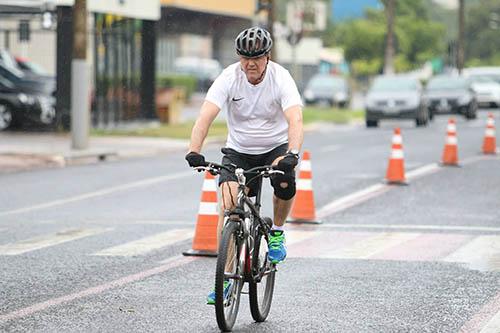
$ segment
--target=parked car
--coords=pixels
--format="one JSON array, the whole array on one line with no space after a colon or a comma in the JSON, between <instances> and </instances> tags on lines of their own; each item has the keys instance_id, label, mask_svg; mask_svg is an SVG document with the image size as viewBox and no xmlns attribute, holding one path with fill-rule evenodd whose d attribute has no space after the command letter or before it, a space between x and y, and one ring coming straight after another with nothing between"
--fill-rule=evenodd
<instances>
[{"instance_id":1,"label":"parked car","mask_svg":"<svg viewBox=\"0 0 500 333\"><path fill-rule=\"evenodd\" d=\"M174 64L174 70L176 73L192 75L197 78L198 86L198 90L203 91L207 90L222 71L222 67L218 61L214 59L203 58L193 57L180 57L175 59Z\"/></svg>"},{"instance_id":2,"label":"parked car","mask_svg":"<svg viewBox=\"0 0 500 333\"><path fill-rule=\"evenodd\" d=\"M27 84L21 80L14 82L8 78L0 74L0 130L4 130L11 127L18 125L34 124L39 125L54 125L56 115L55 106L55 98L44 88L32 83ZM39 85L43 84L38 82Z\"/></svg>"},{"instance_id":3,"label":"parked car","mask_svg":"<svg viewBox=\"0 0 500 333\"><path fill-rule=\"evenodd\" d=\"M38 77L42 79L51 80L55 82L55 77L52 75L48 74L48 72L42 67L38 64L28 59L20 57L15 57L16 64L19 69L28 76Z\"/></svg>"},{"instance_id":4,"label":"parked car","mask_svg":"<svg viewBox=\"0 0 500 333\"><path fill-rule=\"evenodd\" d=\"M471 89L471 83L464 76L448 75L440 75L430 79L426 86L424 97L428 106L431 120L434 114L459 114L464 115L466 119L473 119L477 118L477 110L478 106L475 92Z\"/></svg>"},{"instance_id":5,"label":"parked car","mask_svg":"<svg viewBox=\"0 0 500 333\"><path fill-rule=\"evenodd\" d=\"M472 68L468 68L464 69L464 74L472 83L472 88L476 93L478 102L480 106L495 107L500 107L500 67L476 67Z\"/></svg>"},{"instance_id":6,"label":"parked car","mask_svg":"<svg viewBox=\"0 0 500 333\"><path fill-rule=\"evenodd\" d=\"M309 81L304 91L304 99L306 104L313 104L325 102L332 106L337 105L343 108L347 106L349 103L350 94L347 82L344 78L327 74L316 74Z\"/></svg>"},{"instance_id":7,"label":"parked car","mask_svg":"<svg viewBox=\"0 0 500 333\"><path fill-rule=\"evenodd\" d=\"M37 81L41 82L49 89L55 90L56 84L56 80L54 76L48 74L43 68L36 64L26 59L22 58L17 58L13 56L8 52L4 50L0 50L0 65L5 69L7 69L11 72L15 73L17 77L21 77L25 81ZM3 70L2 72L4 76L12 76ZM10 78L16 81L16 78Z\"/></svg>"},{"instance_id":8,"label":"parked car","mask_svg":"<svg viewBox=\"0 0 500 333\"><path fill-rule=\"evenodd\" d=\"M397 75L387 76L383 75L376 78L368 91L365 101L365 119L367 127L377 127L380 120L393 118L400 119L414 119L417 126L423 126L427 124L429 120L429 111L422 96L423 90L421 83L417 78L411 76Z\"/></svg>"}]
</instances>

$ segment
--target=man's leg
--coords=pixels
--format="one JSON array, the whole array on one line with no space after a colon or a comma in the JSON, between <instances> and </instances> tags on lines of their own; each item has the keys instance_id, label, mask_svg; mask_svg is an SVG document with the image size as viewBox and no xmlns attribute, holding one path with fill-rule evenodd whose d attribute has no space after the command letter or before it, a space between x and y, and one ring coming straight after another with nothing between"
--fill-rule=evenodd
<instances>
[{"instance_id":1,"label":"man's leg","mask_svg":"<svg viewBox=\"0 0 500 333\"><path fill-rule=\"evenodd\" d=\"M221 184L221 194L222 199L220 207L219 217L217 231L218 241L217 239L219 245L222 236L222 232L224 221L224 211L234 209L236 205L238 189L238 183L233 181L229 181ZM235 250L232 245L228 250L228 258L232 258ZM233 263L228 260L226 263L226 270L230 270Z\"/></svg>"},{"instance_id":2,"label":"man's leg","mask_svg":"<svg viewBox=\"0 0 500 333\"><path fill-rule=\"evenodd\" d=\"M279 227L283 227L291 209L292 204L293 202L293 198L289 200L284 200L279 198L274 195L273 197L273 201L274 225Z\"/></svg>"}]
</instances>

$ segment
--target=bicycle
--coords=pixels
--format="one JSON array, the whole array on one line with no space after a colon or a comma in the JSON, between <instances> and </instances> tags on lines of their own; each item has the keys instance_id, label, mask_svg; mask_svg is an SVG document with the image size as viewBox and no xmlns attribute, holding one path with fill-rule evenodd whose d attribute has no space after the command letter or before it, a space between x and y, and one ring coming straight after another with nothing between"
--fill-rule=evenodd
<instances>
[{"instance_id":1,"label":"bicycle","mask_svg":"<svg viewBox=\"0 0 500 333\"><path fill-rule=\"evenodd\" d=\"M222 234L219 244L215 278L215 309L218 326L223 331L231 331L237 317L242 289L245 282L249 284L248 290L251 314L255 322L262 322L266 320L270 310L273 295L276 270L276 265L268 261L268 235L272 225L272 220L268 217L260 217L262 179L273 174L283 174L283 171L274 169L271 165L252 168L246 171L240 168L232 168L207 161L206 166L194 167L199 171L207 171L214 175L219 175L221 168L235 173L238 183L237 201L235 208L224 212L224 222ZM255 202L250 198L245 191L246 184L257 180L257 188ZM224 282L232 281L228 297L224 297ZM227 262L232 267L230 272L225 271ZM256 175L247 182L245 177L249 175Z\"/></svg>"}]
</instances>

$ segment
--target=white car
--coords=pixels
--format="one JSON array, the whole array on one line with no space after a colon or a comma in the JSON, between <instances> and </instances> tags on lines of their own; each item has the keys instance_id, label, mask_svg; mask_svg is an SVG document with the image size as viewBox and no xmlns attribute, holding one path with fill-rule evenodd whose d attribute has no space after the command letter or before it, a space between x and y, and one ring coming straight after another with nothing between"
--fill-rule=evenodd
<instances>
[{"instance_id":1,"label":"white car","mask_svg":"<svg viewBox=\"0 0 500 333\"><path fill-rule=\"evenodd\" d=\"M476 67L474 68L468 68L464 69L464 75L470 80L472 89L474 90L477 96L477 100L479 105L494 107L500 107L500 67Z\"/></svg>"}]
</instances>

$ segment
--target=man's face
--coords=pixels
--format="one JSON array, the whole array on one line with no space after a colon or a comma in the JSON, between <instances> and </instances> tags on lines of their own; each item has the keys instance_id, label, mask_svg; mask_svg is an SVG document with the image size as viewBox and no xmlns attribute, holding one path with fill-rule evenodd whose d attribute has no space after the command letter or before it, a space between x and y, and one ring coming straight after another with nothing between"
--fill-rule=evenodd
<instances>
[{"instance_id":1,"label":"man's face","mask_svg":"<svg viewBox=\"0 0 500 333\"><path fill-rule=\"evenodd\" d=\"M240 63L242 68L246 75L247 79L250 83L254 84L258 83L264 71L265 71L268 60L269 55L265 55L255 58L247 58L240 55Z\"/></svg>"}]
</instances>

